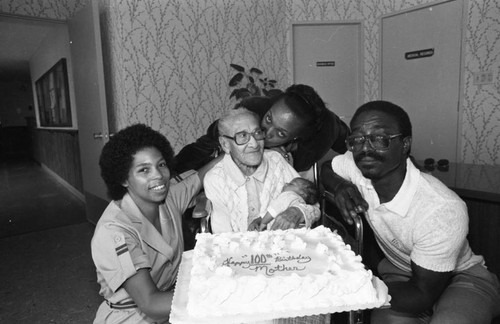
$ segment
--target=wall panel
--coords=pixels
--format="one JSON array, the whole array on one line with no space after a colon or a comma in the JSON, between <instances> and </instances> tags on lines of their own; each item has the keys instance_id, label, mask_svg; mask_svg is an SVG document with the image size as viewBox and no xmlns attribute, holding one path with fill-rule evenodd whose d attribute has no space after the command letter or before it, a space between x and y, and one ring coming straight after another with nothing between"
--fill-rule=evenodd
<instances>
[{"instance_id":1,"label":"wall panel","mask_svg":"<svg viewBox=\"0 0 500 324\"><path fill-rule=\"evenodd\" d=\"M49 168L77 190L83 193L82 179L78 140L78 132L70 130L54 130L32 129L33 152L33 156L35 160Z\"/></svg>"}]
</instances>

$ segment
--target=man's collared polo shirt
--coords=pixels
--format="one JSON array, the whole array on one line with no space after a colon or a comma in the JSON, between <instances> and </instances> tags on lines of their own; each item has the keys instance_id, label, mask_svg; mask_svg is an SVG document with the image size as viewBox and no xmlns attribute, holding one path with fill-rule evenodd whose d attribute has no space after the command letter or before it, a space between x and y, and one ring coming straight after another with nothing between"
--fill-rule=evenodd
<instances>
[{"instance_id":1,"label":"man's collared polo shirt","mask_svg":"<svg viewBox=\"0 0 500 324\"><path fill-rule=\"evenodd\" d=\"M424 268L439 272L464 270L476 264L485 262L482 257L473 254L466 238L468 231L468 217L466 205L457 195L438 180L430 175L421 172L407 159L407 171L403 184L394 198L389 202L381 204L377 194L370 179L365 178L355 164L351 151L336 157L332 161L332 169L339 175L355 184L369 205L367 220L373 229L378 243L388 260L403 271L411 271L411 261Z\"/></svg>"}]
</instances>

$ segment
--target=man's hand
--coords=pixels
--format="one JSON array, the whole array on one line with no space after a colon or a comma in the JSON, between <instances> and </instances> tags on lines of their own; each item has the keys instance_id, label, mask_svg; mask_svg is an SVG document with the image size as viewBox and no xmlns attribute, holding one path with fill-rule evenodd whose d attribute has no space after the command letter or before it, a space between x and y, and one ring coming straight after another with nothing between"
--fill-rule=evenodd
<instances>
[{"instance_id":1,"label":"man's hand","mask_svg":"<svg viewBox=\"0 0 500 324\"><path fill-rule=\"evenodd\" d=\"M344 180L344 181L337 184L333 193L334 195L334 200L336 205L339 209L345 221L349 224L353 224L353 219L357 214L366 212L368 209L368 203L364 199L356 186L352 183Z\"/></svg>"},{"instance_id":2,"label":"man's hand","mask_svg":"<svg viewBox=\"0 0 500 324\"><path fill-rule=\"evenodd\" d=\"M271 228L273 230L281 229L284 230L288 229L297 228L302 220L304 222L304 217L302 212L299 208L295 207L290 207L278 215L277 215Z\"/></svg>"},{"instance_id":3,"label":"man's hand","mask_svg":"<svg viewBox=\"0 0 500 324\"><path fill-rule=\"evenodd\" d=\"M248 231L259 231L262 219L261 217L258 217L251 222L248 227Z\"/></svg>"},{"instance_id":4,"label":"man's hand","mask_svg":"<svg viewBox=\"0 0 500 324\"><path fill-rule=\"evenodd\" d=\"M349 224L353 224L353 218L359 213L365 213L368 209L368 204L364 199L356 186L351 182L344 179L332 171L331 162L328 161L323 164L321 170L321 177L322 183L327 191L334 195L333 200L345 221Z\"/></svg>"}]
</instances>

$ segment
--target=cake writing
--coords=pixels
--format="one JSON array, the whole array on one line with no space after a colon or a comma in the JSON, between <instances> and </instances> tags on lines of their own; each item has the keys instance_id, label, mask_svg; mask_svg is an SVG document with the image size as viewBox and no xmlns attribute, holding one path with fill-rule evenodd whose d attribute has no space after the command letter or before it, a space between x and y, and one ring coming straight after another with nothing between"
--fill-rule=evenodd
<instances>
[{"instance_id":1,"label":"cake writing","mask_svg":"<svg viewBox=\"0 0 500 324\"><path fill-rule=\"evenodd\" d=\"M307 263L311 262L311 257L309 256L305 256L299 255L297 256L292 255L284 257L282 256L277 256L275 259L276 262L296 261L298 262L296 263Z\"/></svg>"},{"instance_id":2,"label":"cake writing","mask_svg":"<svg viewBox=\"0 0 500 324\"><path fill-rule=\"evenodd\" d=\"M268 256L261 254L259 255L250 255L249 259L236 260L232 257L228 257L222 262L222 266L227 266L232 268L237 267L254 272L263 272L268 276L272 276L275 274L285 272L293 272L304 271L306 268L305 264L311 262L311 257L299 255L281 256L277 256L273 258L268 262Z\"/></svg>"}]
</instances>

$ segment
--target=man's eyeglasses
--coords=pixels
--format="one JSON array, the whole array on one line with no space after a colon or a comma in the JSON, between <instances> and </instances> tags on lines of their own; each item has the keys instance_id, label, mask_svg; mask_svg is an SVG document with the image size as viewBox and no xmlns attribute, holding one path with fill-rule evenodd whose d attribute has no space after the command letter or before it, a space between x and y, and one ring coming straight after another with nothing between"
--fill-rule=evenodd
<instances>
[{"instance_id":1,"label":"man's eyeglasses","mask_svg":"<svg viewBox=\"0 0 500 324\"><path fill-rule=\"evenodd\" d=\"M388 150L390 146L391 140L397 137L402 136L402 134L388 135L382 134L378 135L374 134L372 135L354 136L350 136L346 139L346 143L348 150L353 151L357 151L362 149L366 141L368 141L371 147L376 150Z\"/></svg>"},{"instance_id":2,"label":"man's eyeglasses","mask_svg":"<svg viewBox=\"0 0 500 324\"><path fill-rule=\"evenodd\" d=\"M233 137L226 135L222 135L220 136L234 140L237 145L243 145L249 142L252 136L253 137L254 137L256 141L265 139L265 131L262 129L257 129L250 133L246 131L237 132Z\"/></svg>"}]
</instances>

